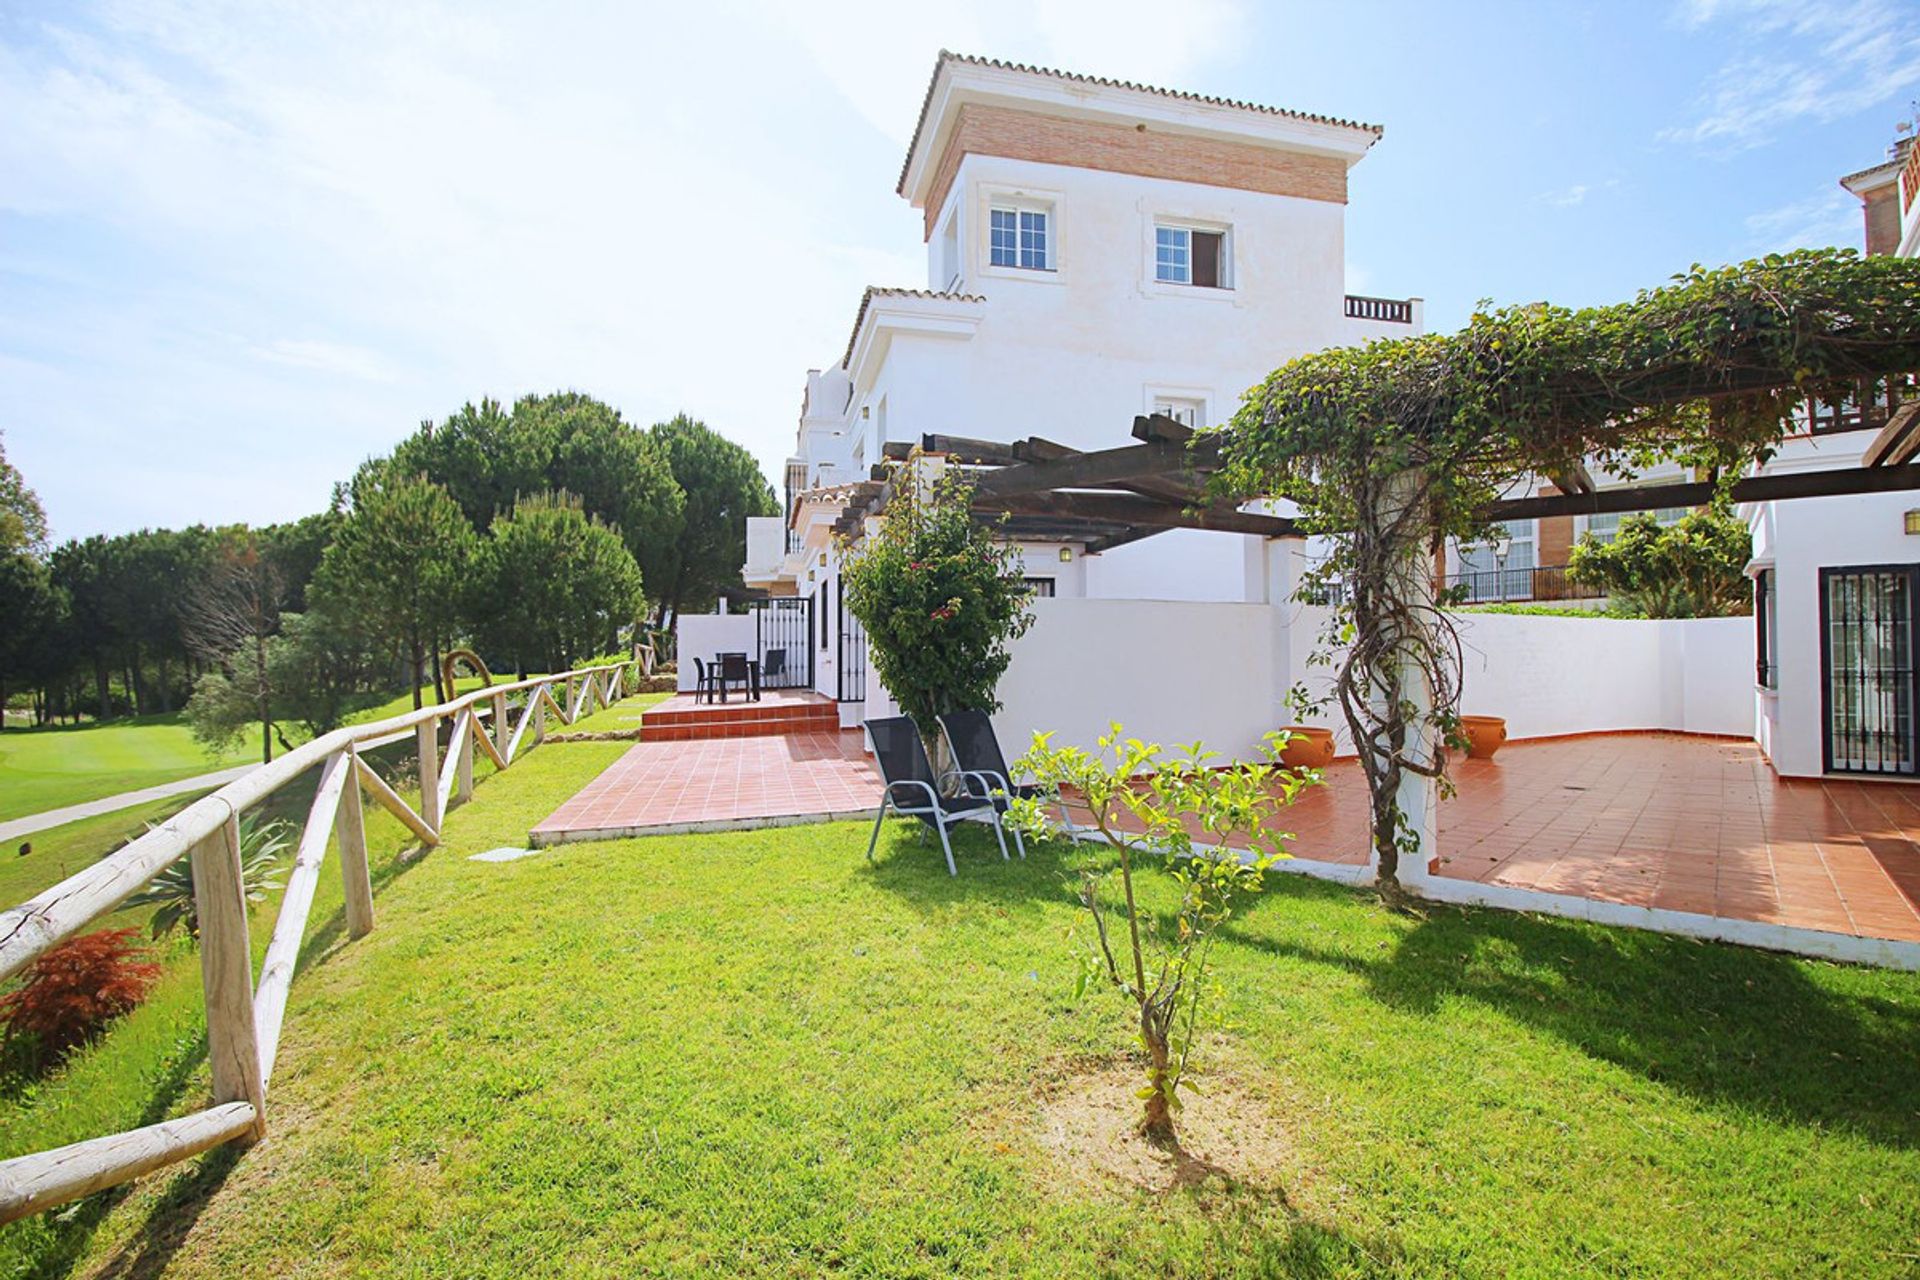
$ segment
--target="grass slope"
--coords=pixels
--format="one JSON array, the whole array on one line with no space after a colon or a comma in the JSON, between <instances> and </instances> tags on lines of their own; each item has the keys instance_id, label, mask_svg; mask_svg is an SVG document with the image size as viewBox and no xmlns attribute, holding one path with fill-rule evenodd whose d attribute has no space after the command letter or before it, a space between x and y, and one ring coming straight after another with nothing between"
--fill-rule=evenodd
<instances>
[{"instance_id":1,"label":"grass slope","mask_svg":"<svg viewBox=\"0 0 1920 1280\"><path fill-rule=\"evenodd\" d=\"M376 933L341 944L336 876L328 872L272 1091L270 1140L243 1156L224 1151L67 1212L0 1230L0 1272L23 1275L580 1276L1167 1276L1763 1276L1912 1274L1920 1210L1920 979L1548 919L1439 909L1400 917L1345 889L1284 876L1233 928L1218 952L1235 1070L1295 1137L1283 1194L1211 1181L1161 1198L1084 1189L1049 1165L1030 1129L1037 1091L1130 1049L1122 1008L1111 996L1072 1003L1065 870L1094 852L1040 848L1024 863L1001 864L981 832L964 834L958 880L896 823L868 868L864 826L838 825L568 846L510 864L471 863L464 854L511 842L625 748L620 743L550 745L483 787L447 824L448 845L413 864L384 857ZM141 1078L115 1105L149 1116L199 1105L206 1087L190 1024L158 1015L84 1057L48 1090L78 1095ZM74 1105L0 1126L4 1154L72 1136Z\"/></svg>"},{"instance_id":2,"label":"grass slope","mask_svg":"<svg viewBox=\"0 0 1920 1280\"><path fill-rule=\"evenodd\" d=\"M12 728L0 733L0 820L12 819L258 760L258 739L247 739L233 750L210 755L193 737L183 718L176 714L70 727Z\"/></svg>"}]
</instances>

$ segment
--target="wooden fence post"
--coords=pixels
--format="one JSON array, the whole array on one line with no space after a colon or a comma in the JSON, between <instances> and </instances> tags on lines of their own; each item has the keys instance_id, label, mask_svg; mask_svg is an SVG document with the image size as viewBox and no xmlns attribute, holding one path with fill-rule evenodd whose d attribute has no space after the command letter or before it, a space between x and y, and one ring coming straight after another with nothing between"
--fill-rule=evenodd
<instances>
[{"instance_id":1,"label":"wooden fence post","mask_svg":"<svg viewBox=\"0 0 1920 1280\"><path fill-rule=\"evenodd\" d=\"M439 812L439 767L437 717L430 717L416 725L418 772L421 794L419 813L428 826L438 833L444 816Z\"/></svg>"},{"instance_id":2,"label":"wooden fence post","mask_svg":"<svg viewBox=\"0 0 1920 1280\"><path fill-rule=\"evenodd\" d=\"M472 735L484 731L470 711L460 721L456 721L456 731L464 722L465 732L457 732L458 741L455 759L456 779L454 796L457 802L464 804L472 799L474 785L473 772L474 744Z\"/></svg>"},{"instance_id":3,"label":"wooden fence post","mask_svg":"<svg viewBox=\"0 0 1920 1280\"><path fill-rule=\"evenodd\" d=\"M544 740L546 729L546 702L538 695L551 686L543 685L536 687L529 691L529 706L534 718L532 738L535 745Z\"/></svg>"},{"instance_id":4,"label":"wooden fence post","mask_svg":"<svg viewBox=\"0 0 1920 1280\"><path fill-rule=\"evenodd\" d=\"M365 834L362 785L359 779L355 752L347 747L349 775L336 820L336 832L341 854L345 915L351 938L363 937L374 928L374 907Z\"/></svg>"},{"instance_id":5,"label":"wooden fence post","mask_svg":"<svg viewBox=\"0 0 1920 1280\"><path fill-rule=\"evenodd\" d=\"M510 742L507 701L506 695L502 693L494 696L492 700L493 714L492 720L493 738L497 750L502 757L506 755Z\"/></svg>"},{"instance_id":6,"label":"wooden fence post","mask_svg":"<svg viewBox=\"0 0 1920 1280\"><path fill-rule=\"evenodd\" d=\"M220 829L196 844L189 858L195 897L214 1100L217 1104L244 1102L254 1107L253 1140L265 1135L265 1102L254 1013L251 948L240 856L238 821L235 815Z\"/></svg>"}]
</instances>

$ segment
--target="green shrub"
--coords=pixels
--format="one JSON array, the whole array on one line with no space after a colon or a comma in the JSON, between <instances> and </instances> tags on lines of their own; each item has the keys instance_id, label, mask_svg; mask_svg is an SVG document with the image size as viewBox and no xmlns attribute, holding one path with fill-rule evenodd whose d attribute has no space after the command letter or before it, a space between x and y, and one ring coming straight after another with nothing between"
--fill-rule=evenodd
<instances>
[{"instance_id":1,"label":"green shrub","mask_svg":"<svg viewBox=\"0 0 1920 1280\"><path fill-rule=\"evenodd\" d=\"M245 814L239 821L242 881L247 902L262 902L270 891L281 888L277 866L279 856L291 845L291 825L282 819L262 819L258 813ZM160 872L142 891L127 900L128 907L152 906L157 908L151 920L151 934L157 940L183 924L189 936L198 937L197 910L191 874L190 857L180 857Z\"/></svg>"},{"instance_id":2,"label":"green shrub","mask_svg":"<svg viewBox=\"0 0 1920 1280\"><path fill-rule=\"evenodd\" d=\"M1191 1055L1204 994L1211 981L1210 957L1215 937L1242 899L1260 890L1265 870L1287 854L1267 824L1279 808L1319 778L1313 771L1286 771L1276 765L1286 734L1267 735L1268 761L1223 766L1197 742L1177 756L1124 734L1118 722L1098 742L1098 755L1076 747L1051 747L1048 734L1036 734L1032 748L1014 767L1016 776L1031 774L1043 796L1077 792L1094 828L1118 852L1117 865L1083 872L1078 896L1089 915L1094 933L1083 953L1076 998L1092 983L1106 984L1130 999L1147 1059L1146 1081L1137 1095L1145 1104L1140 1130L1152 1140L1173 1143L1182 1086L1193 1092ZM1162 856L1182 896L1171 933L1163 932L1154 912L1136 907L1134 859L1143 854ZM1011 820L1037 835L1050 829L1041 798L1014 801ZM1249 846L1245 859L1234 849L1195 849L1194 825L1217 847L1231 834ZM1110 906L1106 884L1116 871L1120 884L1119 903ZM1108 913L1118 907L1117 929L1109 926Z\"/></svg>"},{"instance_id":3,"label":"green shrub","mask_svg":"<svg viewBox=\"0 0 1920 1280\"><path fill-rule=\"evenodd\" d=\"M878 677L940 759L936 717L949 711L998 709L995 690L1010 661L1009 642L1026 631L1032 620L1017 549L997 539L993 529L976 521L969 511L970 483L955 469L930 478L909 465L894 476L894 494L879 530L852 549L841 574L845 605L864 626Z\"/></svg>"},{"instance_id":4,"label":"green shrub","mask_svg":"<svg viewBox=\"0 0 1920 1280\"><path fill-rule=\"evenodd\" d=\"M1589 532L1571 552L1568 576L1575 582L1604 588L1613 602L1640 616L1659 618L1711 617L1743 613L1750 609L1752 591L1743 571L1752 551L1747 525L1722 507L1694 510L1672 525L1662 525L1649 513L1626 517L1612 541L1602 543Z\"/></svg>"}]
</instances>

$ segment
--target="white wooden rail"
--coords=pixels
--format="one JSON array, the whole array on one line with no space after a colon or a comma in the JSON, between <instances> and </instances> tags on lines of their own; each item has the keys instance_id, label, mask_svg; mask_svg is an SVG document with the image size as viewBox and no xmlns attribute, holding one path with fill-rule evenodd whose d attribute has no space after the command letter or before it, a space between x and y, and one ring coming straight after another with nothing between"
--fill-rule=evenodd
<instances>
[{"instance_id":1,"label":"white wooden rail","mask_svg":"<svg viewBox=\"0 0 1920 1280\"><path fill-rule=\"evenodd\" d=\"M639 689L634 662L624 662L485 688L447 703L324 735L204 797L103 860L0 915L0 980L18 973L38 956L114 909L182 855L192 860L214 1105L177 1119L0 1162L0 1224L110 1187L230 1141L252 1142L267 1131L266 1102L291 985L330 837L339 841L347 931L355 939L373 929L374 917L361 794L363 789L426 845L434 846L448 808L472 797L475 745L502 770L543 739L548 712L568 724ZM238 838L238 817L317 765L321 771L258 980L253 974ZM416 811L361 758L362 752L413 737L417 743L421 801ZM526 693L517 724L509 734L509 694ZM440 723L452 719L445 752L439 746Z\"/></svg>"}]
</instances>

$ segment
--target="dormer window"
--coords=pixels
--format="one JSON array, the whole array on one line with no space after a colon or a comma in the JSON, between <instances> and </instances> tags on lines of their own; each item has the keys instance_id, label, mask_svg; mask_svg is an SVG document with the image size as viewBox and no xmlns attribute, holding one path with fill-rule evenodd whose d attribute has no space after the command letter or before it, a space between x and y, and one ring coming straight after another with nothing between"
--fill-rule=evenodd
<instances>
[{"instance_id":1,"label":"dormer window","mask_svg":"<svg viewBox=\"0 0 1920 1280\"><path fill-rule=\"evenodd\" d=\"M1155 278L1158 282L1210 288L1227 288L1226 236L1223 231L1169 224L1155 224Z\"/></svg>"},{"instance_id":2,"label":"dormer window","mask_svg":"<svg viewBox=\"0 0 1920 1280\"><path fill-rule=\"evenodd\" d=\"M989 209L989 261L992 266L1046 271L1053 269L1050 229L1050 210L1044 206L1028 204L995 203Z\"/></svg>"}]
</instances>

